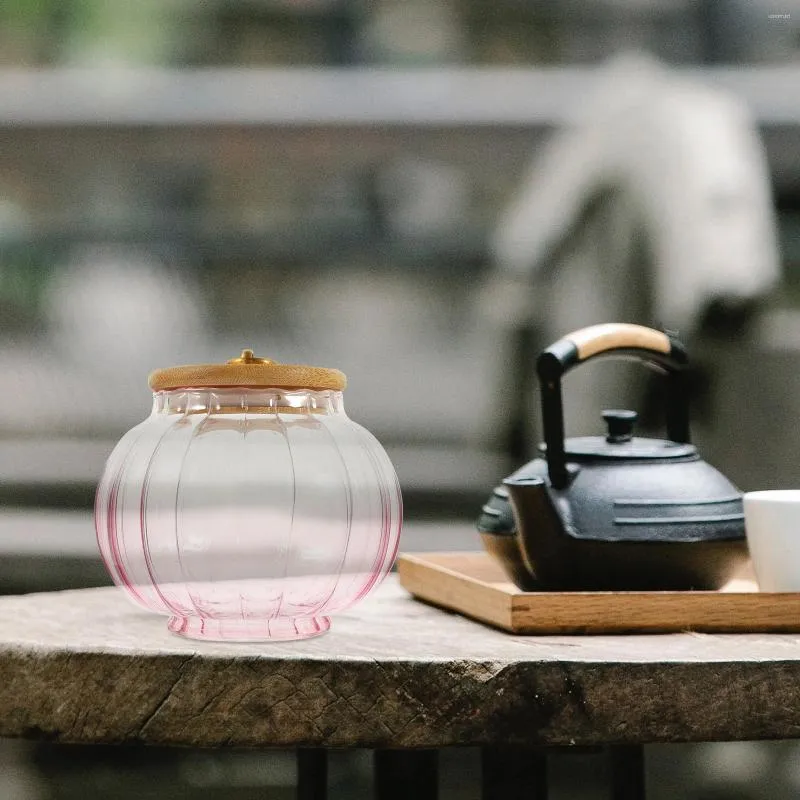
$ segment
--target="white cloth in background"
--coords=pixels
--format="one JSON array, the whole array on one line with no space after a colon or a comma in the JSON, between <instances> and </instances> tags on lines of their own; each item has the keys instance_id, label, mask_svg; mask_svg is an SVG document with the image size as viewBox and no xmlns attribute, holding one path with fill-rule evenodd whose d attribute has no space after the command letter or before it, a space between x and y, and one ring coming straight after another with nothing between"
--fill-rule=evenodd
<instances>
[{"instance_id":1,"label":"white cloth in background","mask_svg":"<svg viewBox=\"0 0 800 800\"><path fill-rule=\"evenodd\" d=\"M705 308L716 298L753 299L768 293L779 277L779 261L768 166L753 118L743 103L726 91L691 80L648 59L625 57L612 62L598 91L584 102L581 121L557 134L534 160L517 195L499 222L493 245L499 275L535 286L544 276L555 248L565 241L591 201L600 192L611 189L622 197L646 234L653 274L637 282L651 292L651 315L660 322L687 335L694 331ZM592 283L613 298L603 321L630 318L631 276L613 275L613 265L595 263ZM589 296L585 324L591 323L593 300Z\"/></svg>"}]
</instances>

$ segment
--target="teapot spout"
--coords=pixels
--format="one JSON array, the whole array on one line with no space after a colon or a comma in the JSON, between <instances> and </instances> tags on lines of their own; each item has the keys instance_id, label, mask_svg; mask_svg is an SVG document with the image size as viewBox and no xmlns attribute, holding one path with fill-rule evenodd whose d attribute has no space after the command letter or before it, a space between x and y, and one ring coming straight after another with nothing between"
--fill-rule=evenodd
<instances>
[{"instance_id":1,"label":"teapot spout","mask_svg":"<svg viewBox=\"0 0 800 800\"><path fill-rule=\"evenodd\" d=\"M547 508L552 509L552 504L546 486L544 478L536 476L526 477L516 477L512 476L503 481L504 486L507 487L511 501L518 530L524 529L529 520L535 520L541 517L543 511Z\"/></svg>"},{"instance_id":2,"label":"teapot spout","mask_svg":"<svg viewBox=\"0 0 800 800\"><path fill-rule=\"evenodd\" d=\"M554 505L544 477L516 477L512 476L503 481L509 493L516 526L518 542L522 557L529 570L543 587L556 586L561 580L561 573L565 568L562 551L563 523Z\"/></svg>"}]
</instances>

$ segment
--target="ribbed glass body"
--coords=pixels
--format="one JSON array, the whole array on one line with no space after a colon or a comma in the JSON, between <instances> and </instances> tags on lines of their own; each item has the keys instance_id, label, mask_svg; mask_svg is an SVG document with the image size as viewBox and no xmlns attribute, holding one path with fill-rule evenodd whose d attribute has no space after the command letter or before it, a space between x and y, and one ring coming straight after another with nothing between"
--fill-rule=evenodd
<instances>
[{"instance_id":1,"label":"ribbed glass body","mask_svg":"<svg viewBox=\"0 0 800 800\"><path fill-rule=\"evenodd\" d=\"M157 391L150 417L124 436L109 458L96 496L95 523L100 552L113 579L139 606L168 615L171 631L194 638L238 641L305 638L329 629L328 615L345 609L368 594L390 570L396 553L402 521L402 497L392 464L376 438L346 416L340 391L233 388Z\"/></svg>"}]
</instances>

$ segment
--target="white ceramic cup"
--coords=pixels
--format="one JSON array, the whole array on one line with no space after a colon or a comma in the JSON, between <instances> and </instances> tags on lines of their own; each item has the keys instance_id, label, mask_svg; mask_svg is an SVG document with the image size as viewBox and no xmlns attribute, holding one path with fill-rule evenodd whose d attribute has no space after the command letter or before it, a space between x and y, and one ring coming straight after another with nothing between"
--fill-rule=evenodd
<instances>
[{"instance_id":1,"label":"white ceramic cup","mask_svg":"<svg viewBox=\"0 0 800 800\"><path fill-rule=\"evenodd\" d=\"M800 592L800 490L770 490L752 492L743 494L746 537L760 591L773 592Z\"/></svg>"}]
</instances>

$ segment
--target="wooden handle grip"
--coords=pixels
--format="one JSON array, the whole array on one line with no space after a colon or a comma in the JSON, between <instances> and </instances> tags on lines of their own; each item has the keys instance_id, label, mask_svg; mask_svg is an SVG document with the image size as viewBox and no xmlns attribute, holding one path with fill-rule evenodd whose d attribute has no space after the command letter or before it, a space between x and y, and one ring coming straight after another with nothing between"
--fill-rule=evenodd
<instances>
[{"instance_id":1,"label":"wooden handle grip","mask_svg":"<svg viewBox=\"0 0 800 800\"><path fill-rule=\"evenodd\" d=\"M578 361L582 361L604 352L617 349L632 349L647 350L668 355L671 350L671 341L665 333L639 325L623 323L609 323L586 327L570 334L566 337L577 349Z\"/></svg>"}]
</instances>

